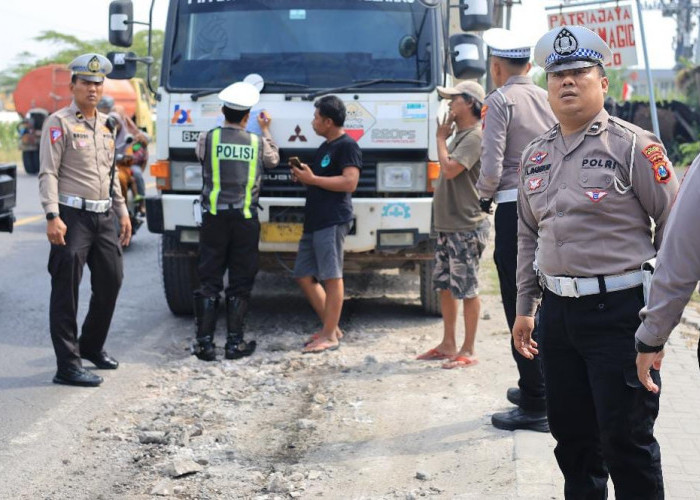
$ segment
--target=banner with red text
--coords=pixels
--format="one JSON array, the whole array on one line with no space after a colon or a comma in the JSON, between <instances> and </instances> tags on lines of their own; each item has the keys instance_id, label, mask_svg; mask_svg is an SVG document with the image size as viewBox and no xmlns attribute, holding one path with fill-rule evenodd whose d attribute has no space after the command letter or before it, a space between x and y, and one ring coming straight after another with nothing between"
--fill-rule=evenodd
<instances>
[{"instance_id":1,"label":"banner with red text","mask_svg":"<svg viewBox=\"0 0 700 500\"><path fill-rule=\"evenodd\" d=\"M547 15L549 29L567 25L579 25L584 26L596 32L611 48L613 57L609 68L620 68L633 66L637 64L637 56L633 15L631 5L602 8L579 10L565 10L561 12L553 12Z\"/></svg>"}]
</instances>

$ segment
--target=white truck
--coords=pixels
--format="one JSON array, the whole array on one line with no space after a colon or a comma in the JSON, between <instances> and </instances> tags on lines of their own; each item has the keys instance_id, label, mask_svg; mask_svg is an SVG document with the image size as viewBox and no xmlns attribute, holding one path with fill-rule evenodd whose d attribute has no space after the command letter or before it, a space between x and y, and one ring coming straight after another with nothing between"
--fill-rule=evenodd
<instances>
[{"instance_id":1,"label":"white truck","mask_svg":"<svg viewBox=\"0 0 700 500\"><path fill-rule=\"evenodd\" d=\"M480 76L485 68L483 49L477 36L461 34L448 37L450 11L459 8L462 27L473 18L490 16L490 2L476 0L477 5L449 7L448 2L437 0L170 0L157 105L157 154L150 173L156 178L159 196L147 199L148 230L162 234L162 263L163 281L168 305L174 314L192 313L192 291L197 285L196 272L198 229L192 212L202 186L201 167L193 151L199 133L221 125L222 115L216 93L228 85L252 75L260 75L265 82L259 105L253 111L265 109L271 117L271 134L280 148L281 165L265 174L261 191L261 269L283 269L292 265L302 227L306 189L292 182L286 160L294 155L309 163L322 140L311 129L315 98L327 94L339 95L347 106L346 132L359 143L364 157L358 189L353 195L355 225L345 242L345 267L349 272L396 268L420 270L420 300L427 313L439 314L439 302L430 285L434 243L431 239L431 206L433 185L439 173L435 143L436 119L440 109L436 86L451 83L448 64L460 78ZM125 47L131 44L132 9L130 0L115 0L110 6L110 42ZM138 59L133 53L110 53L115 69L110 78L130 78Z\"/></svg>"}]
</instances>

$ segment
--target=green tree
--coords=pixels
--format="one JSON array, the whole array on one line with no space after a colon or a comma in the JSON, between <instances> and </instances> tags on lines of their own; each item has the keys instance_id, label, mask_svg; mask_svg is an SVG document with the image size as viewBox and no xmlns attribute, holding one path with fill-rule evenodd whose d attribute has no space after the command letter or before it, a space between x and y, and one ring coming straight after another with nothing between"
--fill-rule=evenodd
<instances>
[{"instance_id":1,"label":"green tree","mask_svg":"<svg viewBox=\"0 0 700 500\"><path fill-rule=\"evenodd\" d=\"M81 54L89 52L104 54L113 51L119 52L126 49L113 46L106 40L82 40L75 36L55 31L43 31L35 40L48 43L59 47L57 51L47 58L37 58L29 52L23 52L17 56L18 62L3 72L0 78L0 87L7 90L13 90L19 80L30 70L43 65L53 63L66 64ZM154 88L157 87L160 76L161 61L164 38L163 30L152 30L152 55L154 62L151 66L151 82ZM138 56L146 56L148 44L148 31L144 30L135 33L132 47L126 50L134 52ZM136 76L146 80L147 70L146 65L139 63Z\"/></svg>"}]
</instances>

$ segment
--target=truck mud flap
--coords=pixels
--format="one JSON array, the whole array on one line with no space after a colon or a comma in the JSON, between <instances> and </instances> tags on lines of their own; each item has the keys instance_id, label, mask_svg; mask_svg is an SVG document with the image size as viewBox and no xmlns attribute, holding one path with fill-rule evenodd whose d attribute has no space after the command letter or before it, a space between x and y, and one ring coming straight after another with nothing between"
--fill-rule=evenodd
<instances>
[{"instance_id":1,"label":"truck mud flap","mask_svg":"<svg viewBox=\"0 0 700 500\"><path fill-rule=\"evenodd\" d=\"M164 231L164 223L162 199L159 195L155 197L147 197L145 201L146 203L146 210L147 226L150 233L162 234Z\"/></svg>"}]
</instances>

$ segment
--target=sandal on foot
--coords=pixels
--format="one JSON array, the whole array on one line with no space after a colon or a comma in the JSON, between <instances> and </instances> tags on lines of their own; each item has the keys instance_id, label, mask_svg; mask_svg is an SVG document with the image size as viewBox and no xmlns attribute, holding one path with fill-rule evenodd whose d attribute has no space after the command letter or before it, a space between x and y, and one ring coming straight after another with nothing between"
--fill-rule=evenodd
<instances>
[{"instance_id":1,"label":"sandal on foot","mask_svg":"<svg viewBox=\"0 0 700 500\"><path fill-rule=\"evenodd\" d=\"M449 359L453 358L453 355L449 355L441 352L434 348L416 357L417 360L442 360Z\"/></svg>"},{"instance_id":2,"label":"sandal on foot","mask_svg":"<svg viewBox=\"0 0 700 500\"><path fill-rule=\"evenodd\" d=\"M442 366L443 369L465 368L478 364L478 358L472 358L465 356L455 356L452 360L445 363Z\"/></svg>"},{"instance_id":3,"label":"sandal on foot","mask_svg":"<svg viewBox=\"0 0 700 500\"><path fill-rule=\"evenodd\" d=\"M338 341L334 343L328 340L317 340L307 345L303 350L302 348L302 354L310 354L308 353L316 354L321 353L327 351L333 351L338 349L340 345Z\"/></svg>"},{"instance_id":4,"label":"sandal on foot","mask_svg":"<svg viewBox=\"0 0 700 500\"><path fill-rule=\"evenodd\" d=\"M315 342L320 339L320 334L318 333L314 333L305 341L304 346L307 346ZM342 332L338 332L336 335L338 340L342 339L343 337L344 336Z\"/></svg>"}]
</instances>

